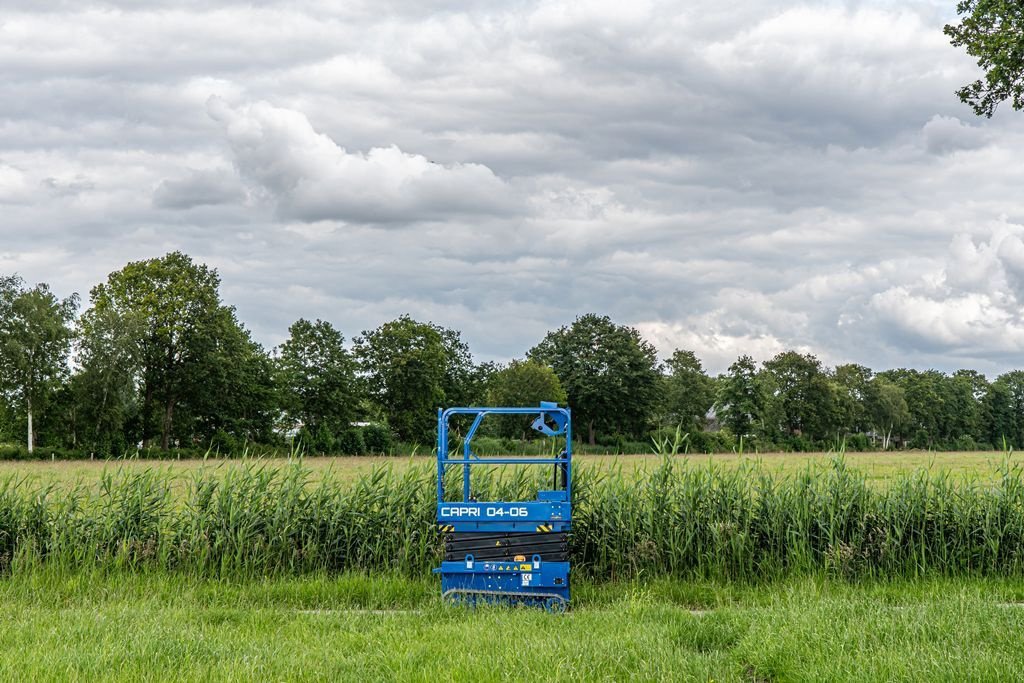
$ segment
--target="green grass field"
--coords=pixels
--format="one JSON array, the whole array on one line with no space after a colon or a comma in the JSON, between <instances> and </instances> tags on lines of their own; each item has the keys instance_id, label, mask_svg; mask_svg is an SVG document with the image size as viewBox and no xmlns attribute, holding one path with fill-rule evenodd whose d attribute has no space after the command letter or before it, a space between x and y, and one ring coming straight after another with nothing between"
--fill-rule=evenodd
<instances>
[{"instance_id":1,"label":"green grass field","mask_svg":"<svg viewBox=\"0 0 1024 683\"><path fill-rule=\"evenodd\" d=\"M850 466L864 472L870 481L883 482L900 473L907 473L922 468L946 471L959 478L974 476L984 479L995 475L997 465L1006 458L1004 452L942 452L911 451L907 452L861 453L848 452L843 456ZM184 474L200 470L221 470L241 465L245 461L223 459L163 461L129 460L68 461L0 461L0 477L11 475L41 482L71 483L96 481L104 471L114 468L137 470L156 469ZM379 467L390 467L400 471L416 466L432 466L434 456L396 457L372 456L308 457L301 459L305 466L324 476L350 481ZM711 462L726 467L736 467L746 462L760 462L770 470L781 473L794 473L812 464L826 461L833 456L828 453L766 453L749 455L726 454L673 456L678 462L699 465ZM574 465L587 469L620 470L627 475L654 468L663 457L653 454L612 456L590 455L574 457ZM286 466L289 460L283 459L261 459L260 463L272 467Z\"/></svg>"},{"instance_id":2,"label":"green grass field","mask_svg":"<svg viewBox=\"0 0 1024 683\"><path fill-rule=\"evenodd\" d=\"M457 680L679 680L714 681L1013 680L1024 670L1024 575L925 574L925 578L842 578L828 572L782 574L778 579L690 579L640 574L627 581L574 580L572 610L566 614L493 607L470 609L441 604L439 581L428 574L400 576L396 573L277 575L273 578L215 577L199 566L170 571L155 566L124 564L115 556L96 565L79 564L65 547L54 562L29 553L0 575L0 680ZM122 467L131 475L153 468L183 481L193 474L224 474L246 465L238 461L126 462L29 462L0 464L0 477L25 478L34 485L103 487L103 472ZM875 493L898 490L886 484L921 468L950 473L953 480L990 480L1007 456L1001 453L949 453L851 454L844 462L866 473ZM386 464L398 471L430 466L431 458L306 458L313 479L338 479L347 484ZM581 467L623 472L624 495L660 462L657 456L580 457ZM789 475L829 461L827 454L769 454L754 457L772 472ZM709 459L731 472L751 457L719 456L676 456L681 467L705 467ZM104 513L110 520L135 519L115 511ZM269 468L283 467L286 461L262 461Z\"/></svg>"},{"instance_id":3,"label":"green grass field","mask_svg":"<svg viewBox=\"0 0 1024 683\"><path fill-rule=\"evenodd\" d=\"M862 584L804 579L759 586L671 581L576 586L576 605L568 614L549 614L536 610L482 607L475 610L441 605L434 582L382 577L344 576L232 583L197 580L163 574L71 574L40 572L4 579L0 591L5 617L0 623L0 678L7 680L412 680L416 681L631 680L766 681L1013 680L1024 670L1022 580L938 580Z\"/></svg>"}]
</instances>

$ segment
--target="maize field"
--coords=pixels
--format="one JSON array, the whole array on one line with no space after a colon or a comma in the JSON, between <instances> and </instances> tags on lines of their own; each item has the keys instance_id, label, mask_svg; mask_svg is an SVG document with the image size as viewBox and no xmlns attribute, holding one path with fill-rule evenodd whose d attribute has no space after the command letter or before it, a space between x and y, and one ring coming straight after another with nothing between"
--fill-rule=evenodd
<instances>
[{"instance_id":1,"label":"maize field","mask_svg":"<svg viewBox=\"0 0 1024 683\"><path fill-rule=\"evenodd\" d=\"M839 456L785 474L754 463L728 468L665 456L655 468L628 473L581 467L574 472L575 515L570 547L575 572L593 580L658 577L760 580L821 573L848 578L983 575L1018 576L1024 567L1024 471L1008 456L994 478L955 479L942 470L916 469L877 487ZM174 474L169 471L110 469L96 483L61 486L10 475L0 481L0 571L16 573L44 565L67 569L160 569L203 577L243 577L355 572L388 572L423 578L440 559L440 542L434 526L435 484L433 468L416 466L400 471L383 467L353 479L318 476L300 463L280 468L253 462L239 467ZM476 480L479 500L523 500L544 485L540 474L495 468Z\"/></svg>"}]
</instances>

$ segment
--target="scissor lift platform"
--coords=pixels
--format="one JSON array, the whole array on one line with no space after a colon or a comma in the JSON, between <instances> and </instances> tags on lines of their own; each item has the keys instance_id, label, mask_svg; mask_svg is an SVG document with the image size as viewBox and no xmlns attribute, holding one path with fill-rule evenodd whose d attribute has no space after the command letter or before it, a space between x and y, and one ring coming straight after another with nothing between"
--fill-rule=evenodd
<instances>
[{"instance_id":1,"label":"scissor lift platform","mask_svg":"<svg viewBox=\"0 0 1024 683\"><path fill-rule=\"evenodd\" d=\"M436 572L441 574L443 596L454 601L474 603L481 601L539 605L551 610L565 610L570 599L568 537L571 526L571 412L552 403L542 403L537 408L449 408L438 413L437 503L437 522L444 544L444 559ZM532 428L546 435L565 437L565 448L555 457L505 456L480 458L472 450L472 438L487 415L537 415ZM552 489L538 491L536 501L476 501L473 495L471 470L475 465L547 465L553 468ZM448 441L449 419L455 415L471 415L475 417L464 439L461 457L450 454ZM463 467L463 483L460 500L446 500L444 485L445 475L451 467Z\"/></svg>"}]
</instances>

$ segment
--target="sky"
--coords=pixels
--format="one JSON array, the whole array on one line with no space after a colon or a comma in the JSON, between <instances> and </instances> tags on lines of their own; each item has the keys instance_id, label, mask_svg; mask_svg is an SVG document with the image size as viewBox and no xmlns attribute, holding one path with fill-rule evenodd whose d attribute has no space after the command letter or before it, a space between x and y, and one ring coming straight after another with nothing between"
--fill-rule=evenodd
<instances>
[{"instance_id":1,"label":"sky","mask_svg":"<svg viewBox=\"0 0 1024 683\"><path fill-rule=\"evenodd\" d=\"M5 0L0 8L0 272L49 283L59 295L81 294L127 263L179 249L219 270L224 299L266 348L281 343L298 317L328 319L349 338L404 313L460 330L479 361L518 358L551 331L590 311L638 328L666 358L675 348L692 349L712 373L722 371L741 353L762 361L785 349L812 352L829 365L856 361L871 367L974 368L993 375L1024 364L1024 114L1003 106L991 120L977 118L953 91L979 75L977 66L941 33L954 16L955 1L738 2L401 0L276 2Z\"/></svg>"}]
</instances>

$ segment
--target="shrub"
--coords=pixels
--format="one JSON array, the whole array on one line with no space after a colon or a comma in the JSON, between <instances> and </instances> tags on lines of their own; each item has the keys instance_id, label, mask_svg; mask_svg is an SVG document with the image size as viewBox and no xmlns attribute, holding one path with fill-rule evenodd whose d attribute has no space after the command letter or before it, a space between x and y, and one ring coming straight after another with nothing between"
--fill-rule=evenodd
<instances>
[{"instance_id":1,"label":"shrub","mask_svg":"<svg viewBox=\"0 0 1024 683\"><path fill-rule=\"evenodd\" d=\"M374 454L385 454L389 452L392 447L393 441L393 437L391 431L386 425L378 424L369 424L362 428L362 435L365 447L367 453Z\"/></svg>"},{"instance_id":2,"label":"shrub","mask_svg":"<svg viewBox=\"0 0 1024 683\"><path fill-rule=\"evenodd\" d=\"M869 437L866 434L855 434L847 435L844 440L845 450L850 451L855 451L860 452L873 450Z\"/></svg>"},{"instance_id":3,"label":"shrub","mask_svg":"<svg viewBox=\"0 0 1024 683\"><path fill-rule=\"evenodd\" d=\"M335 452L347 455L362 455L366 454L363 431L357 428L349 428L341 433L334 441L335 447Z\"/></svg>"},{"instance_id":4,"label":"shrub","mask_svg":"<svg viewBox=\"0 0 1024 683\"><path fill-rule=\"evenodd\" d=\"M217 430L211 439L210 446L211 452L219 454L226 457L233 455L239 450L239 445L238 441L235 437L223 430Z\"/></svg>"}]
</instances>

